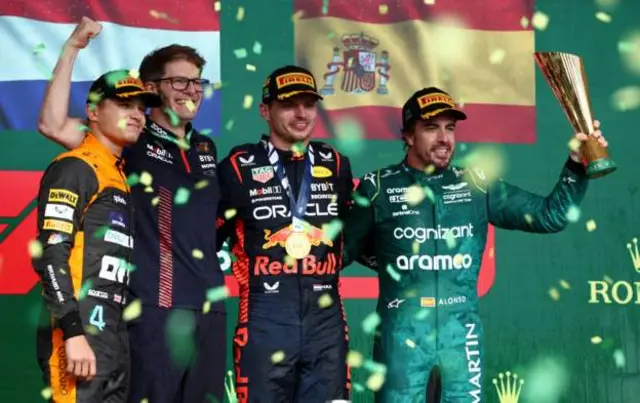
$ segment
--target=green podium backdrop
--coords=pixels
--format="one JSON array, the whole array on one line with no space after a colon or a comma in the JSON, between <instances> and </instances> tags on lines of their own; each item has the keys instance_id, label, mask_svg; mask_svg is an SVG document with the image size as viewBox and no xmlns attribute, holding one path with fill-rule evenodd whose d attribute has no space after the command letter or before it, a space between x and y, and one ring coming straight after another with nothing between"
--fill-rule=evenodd
<instances>
[{"instance_id":1,"label":"green podium backdrop","mask_svg":"<svg viewBox=\"0 0 640 403\"><path fill-rule=\"evenodd\" d=\"M546 29L535 29L535 49L558 50L581 54L586 66L594 111L610 144L610 153L620 168L613 175L592 182L577 222L559 234L543 236L497 230L495 241L495 277L493 285L480 302L486 337L484 387L487 402L499 402L492 379L510 370L525 380L519 402L624 403L640 401L640 261L635 266L626 244L639 235L639 184L637 180L640 142L637 132L640 109L619 112L612 104L611 94L622 87L639 84L640 78L623 69L617 44L625 34L640 27L640 3L621 0L609 24L597 19L594 2L583 0L539 0L534 7L550 17ZM222 123L234 122L233 127L214 134L222 156L236 143L255 141L265 128L255 105L247 110L242 106L247 93L257 100L266 74L281 64L302 62L296 59L292 0L265 1L224 1L221 13ZM14 217L0 217L0 258L25 251L26 234L33 232L33 211L37 175L61 149L34 132L0 131L0 181L3 202L16 206ZM542 76L535 70L535 137L530 141L512 141L506 144L491 143L505 156L503 178L526 189L546 194L553 186L568 152L567 143L572 130ZM20 295L0 295L0 307L4 323L0 328L0 354L6 362L0 368L0 402L38 402L43 385L35 359L35 326L39 309L39 288L26 283ZM359 175L402 158L402 145L387 133L368 133L373 139L365 141L363 149L351 155L355 176ZM375 307L374 299L349 299L345 302L350 328L351 348L370 356L372 337L364 333L361 322ZM365 387L369 371L355 367L352 381L366 390L353 394L353 402L372 402L372 395ZM390 51L391 80L410 71L411 55L397 56ZM31 269L22 259L20 267L0 266L2 282L10 282ZM262 54L250 60L234 57L235 48L250 48L258 40L262 46ZM227 300L229 341L236 321L237 300ZM352 266L343 273L349 277L367 277L373 274L361 267ZM486 117L479 112L463 124L469 132ZM470 142L461 147L460 153L472 151L479 143ZM244 7L244 20L237 22L237 7ZM255 63L258 71L247 71L246 63ZM586 224L592 220L596 230L589 231ZM339 148L343 145L332 138L328 139ZM313 71L319 78L325 71Z\"/></svg>"}]
</instances>

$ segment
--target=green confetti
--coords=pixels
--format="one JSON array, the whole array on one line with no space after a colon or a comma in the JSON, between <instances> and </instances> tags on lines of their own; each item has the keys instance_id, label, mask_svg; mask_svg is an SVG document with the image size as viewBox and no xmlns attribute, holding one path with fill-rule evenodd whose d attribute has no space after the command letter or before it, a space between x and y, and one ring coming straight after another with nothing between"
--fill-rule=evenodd
<instances>
[{"instance_id":1,"label":"green confetti","mask_svg":"<svg viewBox=\"0 0 640 403\"><path fill-rule=\"evenodd\" d=\"M358 383L354 383L353 382L352 387L355 391L360 393L365 391L365 388L360 384Z\"/></svg>"},{"instance_id":2,"label":"green confetti","mask_svg":"<svg viewBox=\"0 0 640 403\"><path fill-rule=\"evenodd\" d=\"M567 212L566 217L569 222L574 223L578 221L580 217L581 213L580 209L576 206L571 205L573 206L570 206Z\"/></svg>"},{"instance_id":3,"label":"green confetti","mask_svg":"<svg viewBox=\"0 0 640 403\"><path fill-rule=\"evenodd\" d=\"M371 205L371 201L368 198L361 195L356 191L354 191L352 196L355 203L359 206L364 207L368 207Z\"/></svg>"},{"instance_id":4,"label":"green confetti","mask_svg":"<svg viewBox=\"0 0 640 403\"><path fill-rule=\"evenodd\" d=\"M387 272L394 281L399 281L401 277L401 274L394 269L392 265L389 264L386 266L386 270Z\"/></svg>"},{"instance_id":5,"label":"green confetti","mask_svg":"<svg viewBox=\"0 0 640 403\"><path fill-rule=\"evenodd\" d=\"M292 145L291 151L295 153L304 154L306 151L306 147L304 143L302 142L297 142Z\"/></svg>"},{"instance_id":6,"label":"green confetti","mask_svg":"<svg viewBox=\"0 0 640 403\"><path fill-rule=\"evenodd\" d=\"M101 226L97 228L94 234L94 237L97 238L103 238L109 229L109 226L107 225L103 226Z\"/></svg>"},{"instance_id":7,"label":"green confetti","mask_svg":"<svg viewBox=\"0 0 640 403\"><path fill-rule=\"evenodd\" d=\"M232 119L225 124L225 129L229 131L231 131L234 125L234 120Z\"/></svg>"},{"instance_id":8,"label":"green confetti","mask_svg":"<svg viewBox=\"0 0 640 403\"><path fill-rule=\"evenodd\" d=\"M428 199L433 203L435 203L435 195L433 191L429 186L425 186L423 189L425 197Z\"/></svg>"},{"instance_id":9,"label":"green confetti","mask_svg":"<svg viewBox=\"0 0 640 403\"><path fill-rule=\"evenodd\" d=\"M614 351L613 356L615 364L617 369L622 369L625 367L626 363L625 355L621 349L618 349Z\"/></svg>"},{"instance_id":10,"label":"green confetti","mask_svg":"<svg viewBox=\"0 0 640 403\"><path fill-rule=\"evenodd\" d=\"M455 237L453 233L453 231L448 231L444 238L446 244L449 249L454 249L456 246L456 242L457 244Z\"/></svg>"},{"instance_id":11,"label":"green confetti","mask_svg":"<svg viewBox=\"0 0 640 403\"><path fill-rule=\"evenodd\" d=\"M465 151L466 151L468 147L467 144L463 143L462 143L460 144L459 145L460 151L464 152Z\"/></svg>"},{"instance_id":12,"label":"green confetti","mask_svg":"<svg viewBox=\"0 0 640 403\"><path fill-rule=\"evenodd\" d=\"M362 323L362 327L364 331L366 334L370 334L374 332L377 326L380 324L381 320L380 316L376 312L372 312L364 319Z\"/></svg>"},{"instance_id":13,"label":"green confetti","mask_svg":"<svg viewBox=\"0 0 640 403\"><path fill-rule=\"evenodd\" d=\"M180 368L186 368L191 361L196 351L195 337L196 321L194 311L184 310L175 310L170 312L165 331L168 346L170 346L170 356L175 364Z\"/></svg>"},{"instance_id":14,"label":"green confetti","mask_svg":"<svg viewBox=\"0 0 640 403\"><path fill-rule=\"evenodd\" d=\"M137 299L128 304L124 310L122 316L124 321L129 321L134 319L140 316L142 309L142 305L141 300Z\"/></svg>"},{"instance_id":15,"label":"green confetti","mask_svg":"<svg viewBox=\"0 0 640 403\"><path fill-rule=\"evenodd\" d=\"M281 362L285 359L285 355L284 351L278 351L274 353L273 353L271 357L271 360L273 364L277 364Z\"/></svg>"},{"instance_id":16,"label":"green confetti","mask_svg":"<svg viewBox=\"0 0 640 403\"><path fill-rule=\"evenodd\" d=\"M323 0L322 9L322 13L323 15L327 15L328 11L329 0Z\"/></svg>"},{"instance_id":17,"label":"green confetti","mask_svg":"<svg viewBox=\"0 0 640 403\"><path fill-rule=\"evenodd\" d=\"M253 53L257 54L261 54L262 52L262 47L261 43L256 41L253 46Z\"/></svg>"},{"instance_id":18,"label":"green confetti","mask_svg":"<svg viewBox=\"0 0 640 403\"><path fill-rule=\"evenodd\" d=\"M364 362L363 368L373 373L386 374L387 370L386 365L376 362L372 360L369 359Z\"/></svg>"},{"instance_id":19,"label":"green confetti","mask_svg":"<svg viewBox=\"0 0 640 403\"><path fill-rule=\"evenodd\" d=\"M356 119L347 117L339 120L335 126L335 136L338 140L336 145L338 149L348 155L359 155L365 148L364 134L363 133L362 127Z\"/></svg>"},{"instance_id":20,"label":"green confetti","mask_svg":"<svg viewBox=\"0 0 640 403\"><path fill-rule=\"evenodd\" d=\"M333 304L333 300L331 296L328 293L322 294L318 300L318 306L323 309L325 309L329 307Z\"/></svg>"},{"instance_id":21,"label":"green confetti","mask_svg":"<svg viewBox=\"0 0 640 403\"><path fill-rule=\"evenodd\" d=\"M185 204L189 201L190 194L189 190L183 187L179 187L176 192L174 199L174 204L179 205Z\"/></svg>"},{"instance_id":22,"label":"green confetti","mask_svg":"<svg viewBox=\"0 0 640 403\"><path fill-rule=\"evenodd\" d=\"M221 301L225 299L229 296L229 291L227 287L225 286L221 286L213 288L207 290L206 296L206 300L210 302L216 302Z\"/></svg>"},{"instance_id":23,"label":"green confetti","mask_svg":"<svg viewBox=\"0 0 640 403\"><path fill-rule=\"evenodd\" d=\"M52 388L48 387L47 387L41 391L41 397L45 400L50 400L53 394Z\"/></svg>"},{"instance_id":24,"label":"green confetti","mask_svg":"<svg viewBox=\"0 0 640 403\"><path fill-rule=\"evenodd\" d=\"M179 125L180 121L180 120L176 113L171 109L167 107L167 108L164 109L165 114L166 113L170 120L171 125L175 127Z\"/></svg>"},{"instance_id":25,"label":"green confetti","mask_svg":"<svg viewBox=\"0 0 640 403\"><path fill-rule=\"evenodd\" d=\"M248 55L248 53L246 49L244 48L239 48L241 49L236 49L235 48L234 53L237 59L243 59L247 57Z\"/></svg>"},{"instance_id":26,"label":"green confetti","mask_svg":"<svg viewBox=\"0 0 640 403\"><path fill-rule=\"evenodd\" d=\"M133 173L128 176L126 181L128 186L131 187L137 185L139 182L140 184L140 175L136 173Z\"/></svg>"},{"instance_id":27,"label":"green confetti","mask_svg":"<svg viewBox=\"0 0 640 403\"><path fill-rule=\"evenodd\" d=\"M147 171L143 171L139 179L140 183L145 186L151 186L153 179L152 175L148 172Z\"/></svg>"},{"instance_id":28,"label":"green confetti","mask_svg":"<svg viewBox=\"0 0 640 403\"><path fill-rule=\"evenodd\" d=\"M81 125L83 124L79 125L78 124L77 131L83 132L85 132L89 131L89 127L85 125Z\"/></svg>"},{"instance_id":29,"label":"green confetti","mask_svg":"<svg viewBox=\"0 0 640 403\"><path fill-rule=\"evenodd\" d=\"M106 78L107 84L110 86L115 86L115 84L119 81L128 77L129 75L127 71L116 71L107 75Z\"/></svg>"},{"instance_id":30,"label":"green confetti","mask_svg":"<svg viewBox=\"0 0 640 403\"><path fill-rule=\"evenodd\" d=\"M194 249L192 252L192 256L196 259L200 260L204 258L204 254L201 250L197 249Z\"/></svg>"},{"instance_id":31,"label":"green confetti","mask_svg":"<svg viewBox=\"0 0 640 403\"><path fill-rule=\"evenodd\" d=\"M322 228L326 239L334 240L339 235L343 228L343 222L338 218L332 220L328 223L323 225Z\"/></svg>"},{"instance_id":32,"label":"green confetti","mask_svg":"<svg viewBox=\"0 0 640 403\"><path fill-rule=\"evenodd\" d=\"M327 39L331 39L335 37L336 35L336 33L335 32L331 32L327 35Z\"/></svg>"},{"instance_id":33,"label":"green confetti","mask_svg":"<svg viewBox=\"0 0 640 403\"><path fill-rule=\"evenodd\" d=\"M522 398L528 402L560 402L563 395L568 385L568 372L566 367L563 362L555 358L547 357L543 357L534 362L528 370L525 377L527 386L522 389Z\"/></svg>"},{"instance_id":34,"label":"green confetti","mask_svg":"<svg viewBox=\"0 0 640 403\"><path fill-rule=\"evenodd\" d=\"M414 314L414 319L419 320L425 320L429 315L431 311L431 310L426 309L422 309L418 311L417 311L415 315Z\"/></svg>"},{"instance_id":35,"label":"green confetti","mask_svg":"<svg viewBox=\"0 0 640 403\"><path fill-rule=\"evenodd\" d=\"M205 188L207 185L208 187L209 181L205 179L196 183L194 186L195 189L198 190Z\"/></svg>"},{"instance_id":36,"label":"green confetti","mask_svg":"<svg viewBox=\"0 0 640 403\"><path fill-rule=\"evenodd\" d=\"M92 282L89 278L88 280L83 282L81 286L81 288L78 293L78 300L82 300L87 296L89 291L92 287Z\"/></svg>"},{"instance_id":37,"label":"green confetti","mask_svg":"<svg viewBox=\"0 0 640 403\"><path fill-rule=\"evenodd\" d=\"M200 134L208 136L209 135L213 133L213 130L208 128L207 128L205 129L204 129L199 132Z\"/></svg>"}]
</instances>

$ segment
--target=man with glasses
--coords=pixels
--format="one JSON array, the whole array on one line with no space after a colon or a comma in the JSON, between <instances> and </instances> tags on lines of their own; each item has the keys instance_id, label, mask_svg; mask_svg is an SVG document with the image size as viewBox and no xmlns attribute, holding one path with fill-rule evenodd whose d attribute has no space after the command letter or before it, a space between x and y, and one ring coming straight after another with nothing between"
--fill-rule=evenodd
<instances>
[{"instance_id":1,"label":"man with glasses","mask_svg":"<svg viewBox=\"0 0 640 403\"><path fill-rule=\"evenodd\" d=\"M134 269L130 279L131 300L141 300L142 314L128 323L132 367L130 402L140 403L145 398L151 403L175 402L223 402L226 361L226 321L225 308L222 302L206 304L206 292L225 283L216 252L216 216L219 195L216 170L217 150L211 139L198 133L191 124L202 102L203 88L209 82L201 77L205 61L193 48L174 44L151 52L142 61L139 72L146 89L159 95L163 106L151 109L144 130L136 144L124 150L125 170L131 185L136 231L134 242ZM68 96L72 65L79 51L101 30L101 25L84 17L69 39L56 67L56 72L45 97L40 119L40 132L69 149L78 147L84 138L82 121L67 117Z\"/></svg>"}]
</instances>

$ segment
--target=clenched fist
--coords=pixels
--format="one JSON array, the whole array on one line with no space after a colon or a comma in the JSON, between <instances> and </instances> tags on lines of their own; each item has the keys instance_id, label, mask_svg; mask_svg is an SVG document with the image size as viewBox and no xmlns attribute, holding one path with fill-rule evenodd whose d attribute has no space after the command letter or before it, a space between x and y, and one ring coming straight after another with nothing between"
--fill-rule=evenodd
<instances>
[{"instance_id":1,"label":"clenched fist","mask_svg":"<svg viewBox=\"0 0 640 403\"><path fill-rule=\"evenodd\" d=\"M89 380L93 378L96 374L96 357L85 336L83 335L68 338L65 342L65 349L67 361L67 366L66 370L77 377Z\"/></svg>"},{"instance_id":2,"label":"clenched fist","mask_svg":"<svg viewBox=\"0 0 640 403\"><path fill-rule=\"evenodd\" d=\"M87 17L82 17L81 21L77 25L74 30L71 34L67 41L68 45L78 49L82 49L86 47L91 39L99 34L102 28L102 25L91 19Z\"/></svg>"}]
</instances>

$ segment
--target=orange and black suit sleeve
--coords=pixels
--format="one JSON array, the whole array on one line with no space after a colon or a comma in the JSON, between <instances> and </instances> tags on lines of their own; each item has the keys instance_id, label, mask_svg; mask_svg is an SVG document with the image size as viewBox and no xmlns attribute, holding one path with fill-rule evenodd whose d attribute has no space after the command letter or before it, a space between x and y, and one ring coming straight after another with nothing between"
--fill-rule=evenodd
<instances>
[{"instance_id":1,"label":"orange and black suit sleeve","mask_svg":"<svg viewBox=\"0 0 640 403\"><path fill-rule=\"evenodd\" d=\"M98 189L98 180L93 168L86 162L71 155L55 161L47 168L41 181L37 205L37 239L42 247L42 255L31 258L34 268L40 278L43 289L43 297L47 308L58 322L65 339L84 333L78 309L78 304L74 294L75 288L81 286L82 276L81 267L72 267L69 260L75 244L75 236L80 227L85 209Z\"/></svg>"}]
</instances>

